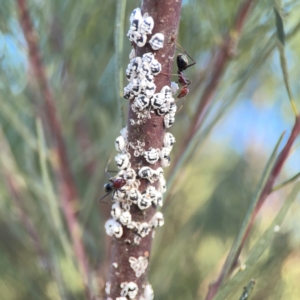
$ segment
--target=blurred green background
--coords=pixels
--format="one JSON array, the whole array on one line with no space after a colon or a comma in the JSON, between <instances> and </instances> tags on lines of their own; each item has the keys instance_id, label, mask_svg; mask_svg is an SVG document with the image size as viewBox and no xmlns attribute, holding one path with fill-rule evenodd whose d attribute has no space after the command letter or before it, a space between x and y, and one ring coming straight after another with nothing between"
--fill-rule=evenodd
<instances>
[{"instance_id":1,"label":"blurred green background","mask_svg":"<svg viewBox=\"0 0 300 300\"><path fill-rule=\"evenodd\" d=\"M216 92L210 112L191 157L181 169L175 185L169 191L169 199L163 208L166 224L156 232L149 279L155 291L155 299L204 299L209 283L215 279L243 220L262 170L280 134L291 129L294 119L283 82L275 35L276 31L272 0L258 1L247 21L236 51L236 56L229 64ZM37 116L44 100L39 92L28 61L27 46L19 24L15 1L1 0L0 5L0 172L0 300L84 299L80 277L60 204L57 180L53 175L56 164L48 129L43 127L43 134L38 134ZM109 240L104 233L104 223L109 214L109 206L95 202L103 193L102 188L106 180L103 170L114 148L114 141L121 128L116 79L116 57L114 44L117 2L105 0L62 1L28 0L28 5L39 40L39 44L63 129L72 171L80 197L76 210L82 227L84 244L88 255L92 289L95 295L102 296L106 278ZM176 156L204 87L209 79L209 57L214 54L224 35L231 27L241 1L194 1L184 1L178 41L198 63L186 71L192 81L191 90L171 130L177 141L171 156ZM286 217L282 227L239 289L233 291L227 299L238 299L250 279L255 278L257 283L250 299L300 299L299 279L300 273L300 228L299 213L300 205L298 197ZM299 108L300 48L300 1L283 1L283 14L285 22L287 64L292 90ZM258 217L251 235L241 256L242 264L256 241L269 226L294 184L271 194ZM296 145L280 177L280 183L300 171L300 152ZM140 1L127 1L124 34L128 31L130 11L140 5ZM125 35L122 65L126 69L131 46ZM8 180L14 181L17 194L9 187Z\"/></svg>"}]
</instances>

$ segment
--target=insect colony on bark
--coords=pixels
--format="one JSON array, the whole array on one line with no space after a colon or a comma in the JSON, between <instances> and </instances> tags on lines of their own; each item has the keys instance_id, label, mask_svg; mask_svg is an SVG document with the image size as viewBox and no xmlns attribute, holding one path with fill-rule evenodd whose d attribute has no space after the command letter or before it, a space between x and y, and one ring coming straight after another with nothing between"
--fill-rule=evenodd
<instances>
[{"instance_id":1,"label":"insect colony on bark","mask_svg":"<svg viewBox=\"0 0 300 300\"><path fill-rule=\"evenodd\" d=\"M104 185L106 194L100 200L112 192L112 199L111 218L105 224L106 233L117 238L122 237L124 227L134 232L133 241L126 239L127 243L139 244L143 238L156 228L164 225L164 218L162 212L156 212L149 222L137 222L133 220L130 211L132 204L144 211L152 206L163 206L163 195L166 191L166 183L163 168L170 165L170 153L175 142L174 136L170 132L165 132L162 149L152 148L146 149L143 141L128 142L127 126L120 131L120 135L115 139L115 147L118 153L114 159L119 170L118 174L112 178L107 172L107 167L105 173L111 182ZM179 90L178 86L175 82L171 82L171 87L165 86L158 92L154 81L155 77L161 73L162 67L160 63L152 52L146 53L141 57L137 57L133 48L129 56L130 61L126 69L126 77L129 83L124 89L124 98L130 101L131 108L136 115L135 120L131 119L129 121L132 126L138 126L150 119L152 114L163 116L165 129L171 127L174 122L177 108L173 95ZM135 8L131 14L130 19L130 27L127 35L132 44L135 43L137 47L144 47L147 42L147 35L151 35L154 27L154 20L148 13L142 14L140 8ZM177 61L179 80L182 88L177 98L185 97L188 91L187 87L190 83L183 74L184 70L189 67L186 55L182 54L177 56ZM120 283L121 290L119 300L134 299L138 293L138 285L131 281ZM137 278L147 270L149 260L145 257L129 257L129 263ZM159 162L161 166L156 169L146 166L141 166L136 170L132 169L130 162L131 157L129 153L131 147L134 151L134 156L143 158L148 164L153 165ZM148 42L154 51L164 48L164 35L160 33L154 33ZM143 286L143 293L139 300L149 300L154 298L152 286L148 283ZM149 185L143 192L139 191L140 180L147 180L151 184L158 181L158 188ZM109 295L111 283L107 283L107 295Z\"/></svg>"}]
</instances>

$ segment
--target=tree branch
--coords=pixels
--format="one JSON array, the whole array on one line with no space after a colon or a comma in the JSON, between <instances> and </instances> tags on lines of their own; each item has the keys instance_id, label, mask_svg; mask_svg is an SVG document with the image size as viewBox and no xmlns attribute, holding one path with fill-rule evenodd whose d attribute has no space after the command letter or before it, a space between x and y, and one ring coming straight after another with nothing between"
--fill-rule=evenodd
<instances>
[{"instance_id":1,"label":"tree branch","mask_svg":"<svg viewBox=\"0 0 300 300\"><path fill-rule=\"evenodd\" d=\"M297 116L295 120L294 126L287 142L277 158L273 168L258 199L258 201L251 216L246 228L243 233L240 244L237 250L234 254L232 262L230 266L228 266L229 261L231 258L231 250L227 257L219 276L217 280L209 286L209 290L207 295L205 299L210 300L215 296L219 289L237 264L239 256L253 226L254 221L258 213L265 201L272 191L274 183L278 176L287 158L293 144L300 133L300 116Z\"/></svg>"},{"instance_id":2,"label":"tree branch","mask_svg":"<svg viewBox=\"0 0 300 300\"><path fill-rule=\"evenodd\" d=\"M142 7L142 14L147 12L154 20L154 28L152 33L164 33L164 47L154 52L148 43L143 47L139 48L135 46L137 56L141 56L145 53L151 52L155 53L155 57L162 66L162 70L160 74L155 77L156 93L160 91L163 86L170 85L169 77L161 73L171 74L175 51L175 43L179 24L181 9L181 0L170 0L166 1L154 0L144 0ZM120 296L121 289L120 287L121 283L133 281L138 287L138 294L135 299L139 299L142 294L147 283L147 271L137 278L129 263L129 257L139 258L140 256L145 257L149 260L153 238L151 233L141 239L138 245L134 243L135 234L133 230L123 227L123 234L121 238L113 238L112 242L110 266L108 281L111 285L109 297L113 299ZM164 116L160 116L153 113L150 118L144 124L138 125L131 125L130 118L134 121L138 121L136 113L132 109L130 101L127 127L128 129L128 143L136 144L137 141L144 142L146 151L152 147L162 149L165 130L164 125ZM156 209L154 206L142 211L137 206L131 205L130 211L132 218L135 222L145 222L149 223L155 213ZM143 156L138 157L134 156L134 151L131 147L129 151L131 158L131 167L137 172L140 167L149 166L153 169L160 167L160 160L156 163L151 165L145 160ZM142 192L151 185L157 188L158 182L152 184L147 180L141 179L139 189ZM147 36L149 41L151 36Z\"/></svg>"},{"instance_id":3,"label":"tree branch","mask_svg":"<svg viewBox=\"0 0 300 300\"><path fill-rule=\"evenodd\" d=\"M45 101L45 105L44 110L47 117L47 123L56 144L56 151L59 162L57 168L57 170L62 180L61 184L62 192L62 207L73 242L74 252L78 261L80 272L82 276L84 284L87 289L88 281L88 266L85 251L81 239L80 227L77 218L75 214L74 205L78 200L77 190L72 176L65 146L62 134L62 128L57 116L53 94L49 86L40 51L39 51L37 35L33 27L27 5L26 0L17 0L17 7L19 15L19 21L28 45L30 63L35 75L38 86Z\"/></svg>"}]
</instances>

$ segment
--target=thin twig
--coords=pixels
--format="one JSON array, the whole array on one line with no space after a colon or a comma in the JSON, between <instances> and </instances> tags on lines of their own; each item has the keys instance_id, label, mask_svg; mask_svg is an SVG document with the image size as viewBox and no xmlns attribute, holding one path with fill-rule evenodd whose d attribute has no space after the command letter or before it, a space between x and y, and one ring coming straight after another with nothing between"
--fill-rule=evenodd
<instances>
[{"instance_id":1,"label":"thin twig","mask_svg":"<svg viewBox=\"0 0 300 300\"><path fill-rule=\"evenodd\" d=\"M59 162L57 167L58 169L59 175L62 179L61 187L63 191L62 202L63 210L70 233L72 238L74 250L78 261L79 267L87 293L88 293L88 266L85 251L82 243L79 224L74 211L74 205L78 200L77 191L72 176L65 146L62 134L62 128L57 116L53 94L49 86L40 51L39 51L37 35L33 27L27 5L26 0L17 0L17 7L19 14L19 21L28 45L29 55L29 59L40 90L45 100L45 112L47 116L48 125L56 143L56 150Z\"/></svg>"},{"instance_id":2,"label":"thin twig","mask_svg":"<svg viewBox=\"0 0 300 300\"><path fill-rule=\"evenodd\" d=\"M190 145L189 144L200 127L202 125L206 115L208 106L210 104L217 89L228 64L234 56L235 48L239 37L249 14L256 1L257 0L244 0L240 7L236 17L232 28L225 37L223 43L220 47L215 53L216 53L210 60L213 65L210 77L211 78L204 89L204 90L200 99L198 107L189 127L187 130L187 135L184 142L171 167L170 173L171 175L176 167L178 162L182 156L185 151L186 145Z\"/></svg>"},{"instance_id":3,"label":"thin twig","mask_svg":"<svg viewBox=\"0 0 300 300\"><path fill-rule=\"evenodd\" d=\"M272 191L275 180L277 179L280 172L286 159L287 159L292 146L295 140L298 136L300 132L300 116L298 116L295 121L294 126L288 140L280 153L277 158L273 168L260 194L256 205L250 217L249 215L249 220L246 220L247 224L243 232L242 237L235 253L229 253L218 278L215 282L210 285L208 293L205 299L210 300L214 297L228 276L228 272L232 272L238 260L240 254L246 241L253 226L253 223L257 215L265 201ZM229 260L231 260L231 264L229 267L228 264Z\"/></svg>"}]
</instances>

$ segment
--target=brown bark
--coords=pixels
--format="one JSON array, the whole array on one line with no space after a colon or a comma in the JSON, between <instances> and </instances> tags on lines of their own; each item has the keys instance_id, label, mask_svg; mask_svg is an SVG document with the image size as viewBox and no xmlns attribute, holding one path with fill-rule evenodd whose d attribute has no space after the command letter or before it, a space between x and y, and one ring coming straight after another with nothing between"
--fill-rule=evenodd
<instances>
[{"instance_id":1,"label":"brown bark","mask_svg":"<svg viewBox=\"0 0 300 300\"><path fill-rule=\"evenodd\" d=\"M80 272L87 295L89 294L88 285L88 279L89 273L88 268L88 264L84 247L81 238L80 228L74 208L78 198L77 190L75 184L70 167L66 148L62 132L62 126L58 117L53 94L48 82L44 65L38 44L38 39L31 19L26 0L16 0L19 17L19 21L26 41L28 45L28 52L30 64L34 72L35 78L44 101L44 112L47 118L46 123L53 137L55 147L54 149L57 155L58 161L56 168L57 176L62 179L57 181L62 192L60 193L61 197L63 211L72 240L73 245L73 249L77 259Z\"/></svg>"},{"instance_id":2,"label":"brown bark","mask_svg":"<svg viewBox=\"0 0 300 300\"><path fill-rule=\"evenodd\" d=\"M163 86L170 85L169 77L161 73L172 74L172 67L175 55L175 43L179 24L181 9L181 0L171 0L167 1L151 0L143 0L142 13L148 12L154 19L154 28L152 33L163 33L165 37L163 48L154 52L148 43L144 47L140 48L136 47L136 52L137 56L141 56L145 53L150 52L155 53L155 58L162 64L162 72L155 78L156 92L159 92ZM136 300L143 294L143 287L147 282L147 271L138 278L136 277L134 272L129 263L129 257L133 256L136 258L143 256L149 258L151 250L152 240L152 232L141 240L140 245L134 245L133 240L135 235L133 230L123 227L124 232L122 237L118 239L114 237L112 241L110 267L108 281L111 285L109 297L113 299L120 296L121 289L119 285L123 282L128 282L133 281L138 285L139 291ZM164 116L159 116L155 114L151 114L151 118L141 125L131 125L129 121L131 119L136 120L136 114L131 110L131 100L129 104L128 127L128 143L144 142L146 151L150 148L162 148L165 130L164 125ZM142 211L135 205L132 205L130 211L134 222L149 222L155 213L156 209L152 207ZM131 167L136 171L143 166L149 166L154 169L160 168L160 161L153 165L149 165L142 156L136 157L132 154L134 150L130 148L131 162ZM152 184L147 180L141 180L140 191L144 191L148 186L152 185L157 188L157 182ZM152 37L148 34L147 41ZM111 265L117 263L117 268Z\"/></svg>"}]
</instances>

